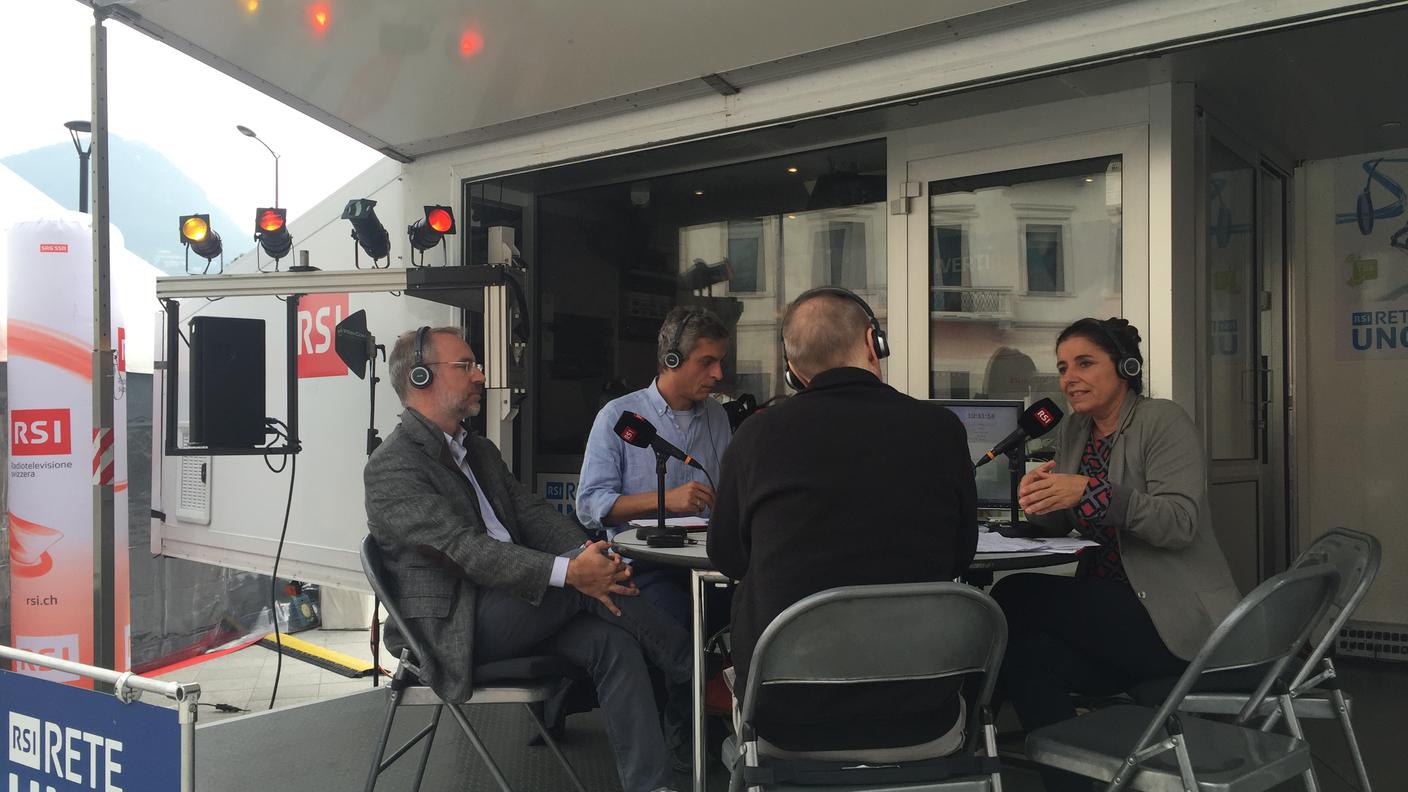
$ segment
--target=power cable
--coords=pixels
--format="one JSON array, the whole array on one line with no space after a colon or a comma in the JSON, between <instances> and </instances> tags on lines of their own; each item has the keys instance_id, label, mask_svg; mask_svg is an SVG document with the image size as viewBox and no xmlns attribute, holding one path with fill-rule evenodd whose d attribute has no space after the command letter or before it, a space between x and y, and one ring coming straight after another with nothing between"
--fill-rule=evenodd
<instances>
[{"instance_id":1,"label":"power cable","mask_svg":"<svg viewBox=\"0 0 1408 792\"><path fill-rule=\"evenodd\" d=\"M282 644L278 621L277 607L278 571L288 526L296 475L297 454L290 454L286 459L292 459L288 463L290 470L290 478L284 519L276 550L271 579L270 608L277 650L276 671L269 702L268 709L273 709L280 679L282 660Z\"/></svg>"}]
</instances>

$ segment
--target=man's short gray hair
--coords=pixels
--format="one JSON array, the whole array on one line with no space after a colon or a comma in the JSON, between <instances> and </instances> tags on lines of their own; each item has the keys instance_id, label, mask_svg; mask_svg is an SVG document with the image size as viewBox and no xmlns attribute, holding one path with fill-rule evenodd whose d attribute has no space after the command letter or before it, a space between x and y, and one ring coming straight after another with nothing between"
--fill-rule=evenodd
<instances>
[{"instance_id":1,"label":"man's short gray hair","mask_svg":"<svg viewBox=\"0 0 1408 792\"><path fill-rule=\"evenodd\" d=\"M409 381L410 371L414 364L415 339L421 328L400 334L393 345L388 357L389 378L393 389L403 405L411 388ZM429 328L424 344L423 357L428 357L432 343L429 338L438 334L452 335L463 340L466 336L461 328L453 326L443 326ZM427 360L423 362L434 362Z\"/></svg>"},{"instance_id":2,"label":"man's short gray hair","mask_svg":"<svg viewBox=\"0 0 1408 792\"><path fill-rule=\"evenodd\" d=\"M835 368L860 364L864 361L863 349L870 320L863 307L855 301L839 294L822 291L800 298L789 305L783 317L782 336L788 361L798 375L808 380L825 371Z\"/></svg>"},{"instance_id":3,"label":"man's short gray hair","mask_svg":"<svg viewBox=\"0 0 1408 792\"><path fill-rule=\"evenodd\" d=\"M665 359L678 332L678 348L683 360L688 358L701 338L723 341L730 338L729 332L717 315L705 308L680 305L672 309L666 316L660 328L657 345L657 365L660 370L667 369Z\"/></svg>"}]
</instances>

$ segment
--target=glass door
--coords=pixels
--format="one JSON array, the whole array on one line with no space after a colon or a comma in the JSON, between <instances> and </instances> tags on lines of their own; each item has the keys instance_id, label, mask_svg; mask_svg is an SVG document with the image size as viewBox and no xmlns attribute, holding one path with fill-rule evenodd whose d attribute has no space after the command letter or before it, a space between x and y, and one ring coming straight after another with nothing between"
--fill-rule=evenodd
<instances>
[{"instance_id":1,"label":"glass door","mask_svg":"<svg viewBox=\"0 0 1408 792\"><path fill-rule=\"evenodd\" d=\"M1216 533L1238 584L1244 592L1285 566L1291 550L1286 516L1286 466L1285 331L1284 308L1286 176L1262 158L1256 150L1213 121L1207 121L1204 139L1204 229L1202 245L1207 323L1205 358L1207 452L1209 459L1209 491Z\"/></svg>"}]
</instances>

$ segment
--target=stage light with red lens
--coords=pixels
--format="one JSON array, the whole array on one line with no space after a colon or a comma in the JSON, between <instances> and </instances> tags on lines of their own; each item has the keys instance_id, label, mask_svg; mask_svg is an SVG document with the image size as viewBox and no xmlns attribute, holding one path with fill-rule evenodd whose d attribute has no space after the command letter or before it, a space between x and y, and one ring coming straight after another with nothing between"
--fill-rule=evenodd
<instances>
[{"instance_id":1,"label":"stage light with red lens","mask_svg":"<svg viewBox=\"0 0 1408 792\"><path fill-rule=\"evenodd\" d=\"M424 217L408 226L408 235L410 243L415 250L424 251L440 244L445 235L452 235L456 233L453 211L448 206L424 206Z\"/></svg>"},{"instance_id":2,"label":"stage light with red lens","mask_svg":"<svg viewBox=\"0 0 1408 792\"><path fill-rule=\"evenodd\" d=\"M281 208L258 208L256 212L256 225L255 238L259 243L265 254L277 261L286 256L292 248L292 240L286 226L286 210Z\"/></svg>"}]
</instances>

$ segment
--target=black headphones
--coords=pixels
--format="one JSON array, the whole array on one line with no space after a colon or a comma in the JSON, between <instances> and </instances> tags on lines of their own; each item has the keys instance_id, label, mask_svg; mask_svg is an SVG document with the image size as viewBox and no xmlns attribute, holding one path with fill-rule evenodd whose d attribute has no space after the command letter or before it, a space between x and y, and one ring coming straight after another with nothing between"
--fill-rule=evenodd
<instances>
[{"instance_id":1,"label":"black headphones","mask_svg":"<svg viewBox=\"0 0 1408 792\"><path fill-rule=\"evenodd\" d=\"M686 358L678 347L687 326L697 316L703 317L703 313L692 308L680 319L663 359L664 366L669 369L674 369L682 365Z\"/></svg>"},{"instance_id":2,"label":"black headphones","mask_svg":"<svg viewBox=\"0 0 1408 792\"><path fill-rule=\"evenodd\" d=\"M805 291L793 301L794 306L817 295L828 294L851 300L858 304L867 316L872 334L872 348L878 360L889 356L890 352L886 335L873 311L866 301L851 290L837 286L820 286ZM795 390L803 390L806 386L793 372L787 359L785 339L781 340L784 368L784 380L788 386Z\"/></svg>"},{"instance_id":3,"label":"black headphones","mask_svg":"<svg viewBox=\"0 0 1408 792\"><path fill-rule=\"evenodd\" d=\"M1138 358L1128 353L1119 336L1120 328L1109 320L1097 320L1096 324L1114 346L1118 356L1115 365L1118 376L1123 379L1132 381L1139 377L1142 372L1142 363Z\"/></svg>"},{"instance_id":4,"label":"black headphones","mask_svg":"<svg viewBox=\"0 0 1408 792\"><path fill-rule=\"evenodd\" d=\"M432 369L423 360L424 343L430 332L430 326L422 326L417 331L414 346L414 356L413 365L409 373L408 379L411 386L423 390L431 384L433 377Z\"/></svg>"}]
</instances>

